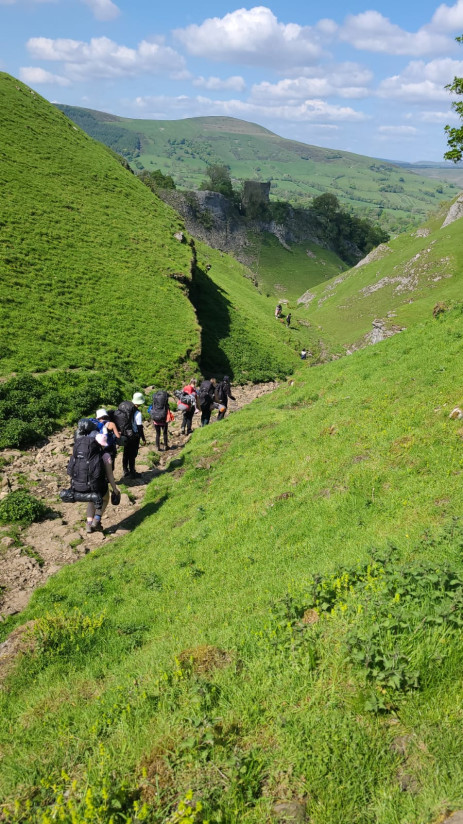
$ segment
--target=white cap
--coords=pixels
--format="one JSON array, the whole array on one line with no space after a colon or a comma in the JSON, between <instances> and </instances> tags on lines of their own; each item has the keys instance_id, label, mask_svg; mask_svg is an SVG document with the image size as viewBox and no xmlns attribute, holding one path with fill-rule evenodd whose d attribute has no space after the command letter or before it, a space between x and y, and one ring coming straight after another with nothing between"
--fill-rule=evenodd
<instances>
[{"instance_id":1,"label":"white cap","mask_svg":"<svg viewBox=\"0 0 463 824\"><path fill-rule=\"evenodd\" d=\"M101 408L96 411L96 418L98 419L106 417L109 418L109 416L107 410L103 408Z\"/></svg>"}]
</instances>

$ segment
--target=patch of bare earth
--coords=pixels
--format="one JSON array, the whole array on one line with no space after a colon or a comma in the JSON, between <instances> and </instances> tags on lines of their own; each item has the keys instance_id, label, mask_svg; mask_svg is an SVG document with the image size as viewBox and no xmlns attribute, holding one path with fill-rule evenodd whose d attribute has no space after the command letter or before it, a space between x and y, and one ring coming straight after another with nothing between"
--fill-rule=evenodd
<instances>
[{"instance_id":1,"label":"patch of bare earth","mask_svg":"<svg viewBox=\"0 0 463 824\"><path fill-rule=\"evenodd\" d=\"M147 446L141 446L136 466L142 477L127 481L127 492L123 494L119 507L108 506L103 518L104 531L87 535L85 531L85 504L63 504L59 497L59 490L70 486L66 468L73 447L73 430L67 429L52 436L46 444L23 453L18 450L5 450L2 454L10 461L2 470L1 497L16 489L27 487L36 497L45 501L53 513L52 517L23 529L17 535L10 535L11 527L0 527L0 620L25 609L34 590L41 586L64 565L73 563L92 550L130 532L136 523L136 514L142 504L147 484L162 472L171 459L176 459L189 437L180 433L182 415L178 412L169 428L169 452L161 452L159 464L154 468L150 464L149 453L155 451L155 435L153 427L146 425ZM256 398L274 390L279 384L273 382L232 388L236 401L229 401L229 414L238 410ZM115 476L117 482L122 476L122 449L116 460ZM193 426L198 429L200 416L196 414Z\"/></svg>"}]
</instances>

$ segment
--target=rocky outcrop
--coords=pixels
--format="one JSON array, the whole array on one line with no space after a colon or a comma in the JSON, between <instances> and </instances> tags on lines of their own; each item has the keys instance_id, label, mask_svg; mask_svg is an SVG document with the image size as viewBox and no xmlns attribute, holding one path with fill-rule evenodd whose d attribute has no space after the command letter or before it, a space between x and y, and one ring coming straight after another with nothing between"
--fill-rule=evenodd
<instances>
[{"instance_id":1,"label":"rocky outcrop","mask_svg":"<svg viewBox=\"0 0 463 824\"><path fill-rule=\"evenodd\" d=\"M451 205L451 206L443 223L441 228L445 227L459 218L463 217L463 193L458 196L457 200Z\"/></svg>"},{"instance_id":2,"label":"rocky outcrop","mask_svg":"<svg viewBox=\"0 0 463 824\"><path fill-rule=\"evenodd\" d=\"M393 250L386 244L381 244L375 248L368 253L365 257L356 264L355 268L359 268L372 262L380 260Z\"/></svg>"}]
</instances>

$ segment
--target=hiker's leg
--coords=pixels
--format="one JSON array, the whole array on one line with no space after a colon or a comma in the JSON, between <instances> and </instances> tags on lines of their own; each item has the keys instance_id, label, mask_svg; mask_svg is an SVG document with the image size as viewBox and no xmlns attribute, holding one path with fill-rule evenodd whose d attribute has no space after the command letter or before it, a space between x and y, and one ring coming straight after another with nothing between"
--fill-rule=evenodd
<instances>
[{"instance_id":1,"label":"hiker's leg","mask_svg":"<svg viewBox=\"0 0 463 824\"><path fill-rule=\"evenodd\" d=\"M184 434L188 427L188 410L187 410L183 412L182 423L181 430L182 434Z\"/></svg>"},{"instance_id":2,"label":"hiker's leg","mask_svg":"<svg viewBox=\"0 0 463 824\"><path fill-rule=\"evenodd\" d=\"M112 490L117 491L117 486L115 481L113 469L112 457L109 452L111 460L105 461L104 463L106 475L108 482L112 489Z\"/></svg>"},{"instance_id":3,"label":"hiker's leg","mask_svg":"<svg viewBox=\"0 0 463 824\"><path fill-rule=\"evenodd\" d=\"M135 472L135 464L136 458L138 454L140 442L140 437L137 435L132 438L132 445L131 458L129 466L130 472L133 473Z\"/></svg>"},{"instance_id":4,"label":"hiker's leg","mask_svg":"<svg viewBox=\"0 0 463 824\"><path fill-rule=\"evenodd\" d=\"M194 408L190 410L189 410L185 413L186 417L186 434L190 434L192 430L192 423L194 415Z\"/></svg>"},{"instance_id":5,"label":"hiker's leg","mask_svg":"<svg viewBox=\"0 0 463 824\"><path fill-rule=\"evenodd\" d=\"M123 448L123 456L122 460L123 468L123 474L127 474L129 470L129 441L127 441Z\"/></svg>"},{"instance_id":6,"label":"hiker's leg","mask_svg":"<svg viewBox=\"0 0 463 824\"><path fill-rule=\"evenodd\" d=\"M156 444L155 442L156 450L159 451L160 451L160 427L155 425L155 434Z\"/></svg>"},{"instance_id":7,"label":"hiker's leg","mask_svg":"<svg viewBox=\"0 0 463 824\"><path fill-rule=\"evenodd\" d=\"M166 451L168 448L168 425L167 423L163 425L163 433L164 445Z\"/></svg>"},{"instance_id":8,"label":"hiker's leg","mask_svg":"<svg viewBox=\"0 0 463 824\"><path fill-rule=\"evenodd\" d=\"M94 530L101 530L101 522L102 516L108 504L109 500L109 487L108 487L103 497L102 502L102 506L95 509L95 513L91 525Z\"/></svg>"},{"instance_id":9,"label":"hiker's leg","mask_svg":"<svg viewBox=\"0 0 463 824\"><path fill-rule=\"evenodd\" d=\"M225 416L225 414L226 410L224 409L223 411L219 411L217 418L217 420L222 420Z\"/></svg>"},{"instance_id":10,"label":"hiker's leg","mask_svg":"<svg viewBox=\"0 0 463 824\"><path fill-rule=\"evenodd\" d=\"M87 506L86 515L86 531L90 534L93 530L92 523L93 525L93 519L95 515L95 504L92 502L88 502Z\"/></svg>"}]
</instances>

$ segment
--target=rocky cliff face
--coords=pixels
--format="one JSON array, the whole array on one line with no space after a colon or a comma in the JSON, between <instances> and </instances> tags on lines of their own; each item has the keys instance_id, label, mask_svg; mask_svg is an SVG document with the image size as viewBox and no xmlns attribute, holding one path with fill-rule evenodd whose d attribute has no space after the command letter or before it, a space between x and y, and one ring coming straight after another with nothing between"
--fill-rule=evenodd
<instances>
[{"instance_id":1,"label":"rocky cliff face","mask_svg":"<svg viewBox=\"0 0 463 824\"><path fill-rule=\"evenodd\" d=\"M214 248L231 253L244 264L252 266L249 251L248 234L267 232L273 234L285 248L294 242L311 241L323 246L327 245L321 235L320 228L307 211L288 208L287 217L284 223L271 219L259 219L251 220L240 213L236 206L227 198L218 193L207 191L183 192L172 190L161 190L158 196L178 211L184 219L187 230L193 235Z\"/></svg>"}]
</instances>

